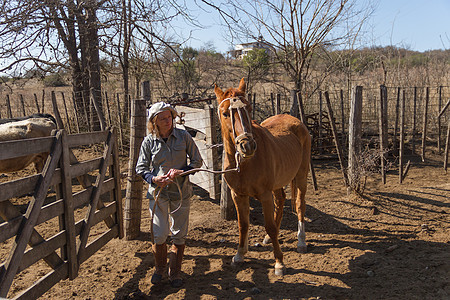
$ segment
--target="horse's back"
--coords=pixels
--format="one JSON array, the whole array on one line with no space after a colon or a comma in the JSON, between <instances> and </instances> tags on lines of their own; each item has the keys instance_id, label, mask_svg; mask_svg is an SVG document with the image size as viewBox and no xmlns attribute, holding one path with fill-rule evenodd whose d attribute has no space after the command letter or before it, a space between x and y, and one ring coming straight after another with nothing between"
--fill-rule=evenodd
<instances>
[{"instance_id":1,"label":"horse's back","mask_svg":"<svg viewBox=\"0 0 450 300\"><path fill-rule=\"evenodd\" d=\"M282 137L288 135L294 134L299 138L301 143L304 144L304 139L309 139L309 134L306 127L299 119L287 114L280 114L271 117L265 120L260 125L265 128L275 137Z\"/></svg>"}]
</instances>

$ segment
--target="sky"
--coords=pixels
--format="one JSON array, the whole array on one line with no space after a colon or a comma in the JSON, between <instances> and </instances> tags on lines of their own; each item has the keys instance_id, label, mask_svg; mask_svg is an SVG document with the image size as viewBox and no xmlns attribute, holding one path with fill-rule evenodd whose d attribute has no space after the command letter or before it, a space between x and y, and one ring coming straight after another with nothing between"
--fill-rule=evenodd
<instances>
[{"instance_id":1,"label":"sky","mask_svg":"<svg viewBox=\"0 0 450 300\"><path fill-rule=\"evenodd\" d=\"M376 7L375 11L370 18L363 34L364 46L396 46L422 52L429 50L442 49L450 49L450 0L372 0ZM216 51L223 53L231 49L232 45L221 35L222 30L217 24L219 24L219 18L210 8L206 11L196 10L199 21L208 27L205 29L198 29L192 32L193 36L186 45L196 48L204 47L206 43L213 43ZM362 3L368 2L366 0L356 0Z\"/></svg>"}]
</instances>

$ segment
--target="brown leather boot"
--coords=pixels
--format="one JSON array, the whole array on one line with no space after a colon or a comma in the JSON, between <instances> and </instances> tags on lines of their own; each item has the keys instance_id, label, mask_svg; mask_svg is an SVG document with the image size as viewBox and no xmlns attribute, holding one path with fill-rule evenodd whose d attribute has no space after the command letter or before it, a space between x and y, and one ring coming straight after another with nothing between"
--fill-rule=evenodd
<instances>
[{"instance_id":1,"label":"brown leather boot","mask_svg":"<svg viewBox=\"0 0 450 300\"><path fill-rule=\"evenodd\" d=\"M173 244L170 250L168 255L169 259L169 279L171 286L175 288L179 288L183 285L183 281L181 277L181 267L184 254L185 247L184 243L183 245L177 245Z\"/></svg>"},{"instance_id":2,"label":"brown leather boot","mask_svg":"<svg viewBox=\"0 0 450 300\"><path fill-rule=\"evenodd\" d=\"M154 254L155 264L155 271L151 279L151 283L153 284L157 284L161 283L164 272L165 273L167 262L167 247L166 243L164 243L159 245L155 244L152 245L152 249Z\"/></svg>"}]
</instances>

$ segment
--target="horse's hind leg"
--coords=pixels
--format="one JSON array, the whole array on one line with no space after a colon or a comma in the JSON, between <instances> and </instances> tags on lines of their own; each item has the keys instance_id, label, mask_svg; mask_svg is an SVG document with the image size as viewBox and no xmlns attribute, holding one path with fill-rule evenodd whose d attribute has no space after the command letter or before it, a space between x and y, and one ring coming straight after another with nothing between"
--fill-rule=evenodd
<instances>
[{"instance_id":1,"label":"horse's hind leg","mask_svg":"<svg viewBox=\"0 0 450 300\"><path fill-rule=\"evenodd\" d=\"M306 241L305 224L305 218L306 204L305 197L307 189L307 172L299 172L294 180L293 185L293 189L296 189L296 193L295 205L298 218L298 229L297 238L298 236L297 251L300 253L306 253L307 249Z\"/></svg>"},{"instance_id":2,"label":"horse's hind leg","mask_svg":"<svg viewBox=\"0 0 450 300\"><path fill-rule=\"evenodd\" d=\"M244 262L244 256L248 250L248 239L249 217L250 209L249 198L248 196L238 195L232 191L231 192L232 197L234 203L236 207L238 220L239 230L239 243L236 255L232 258L232 264L235 264Z\"/></svg>"},{"instance_id":3,"label":"horse's hind leg","mask_svg":"<svg viewBox=\"0 0 450 300\"><path fill-rule=\"evenodd\" d=\"M284 202L285 204L286 195L283 188L281 188L273 191L274 203L274 217L278 230L280 229L281 221L283 216ZM271 243L271 239L267 233L263 241L263 244L267 244Z\"/></svg>"}]
</instances>

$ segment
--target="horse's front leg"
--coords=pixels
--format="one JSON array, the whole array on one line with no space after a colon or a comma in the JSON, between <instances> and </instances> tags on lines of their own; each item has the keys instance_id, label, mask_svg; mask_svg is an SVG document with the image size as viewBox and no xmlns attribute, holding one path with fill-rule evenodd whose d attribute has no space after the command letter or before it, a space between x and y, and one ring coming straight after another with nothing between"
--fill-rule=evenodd
<instances>
[{"instance_id":1,"label":"horse's front leg","mask_svg":"<svg viewBox=\"0 0 450 300\"><path fill-rule=\"evenodd\" d=\"M285 267L283 263L283 254L282 254L278 239L278 235L279 229L274 219L274 203L272 198L272 194L270 191L265 193L257 196L262 205L264 215L265 225L266 231L272 242L275 260L275 274L280 276L284 275Z\"/></svg>"},{"instance_id":2,"label":"horse's front leg","mask_svg":"<svg viewBox=\"0 0 450 300\"><path fill-rule=\"evenodd\" d=\"M244 262L244 257L248 250L248 239L249 217L249 196L241 195L236 194L233 190L231 193L237 212L238 221L239 229L239 243L236 255L232 258L232 264L236 264Z\"/></svg>"}]
</instances>

